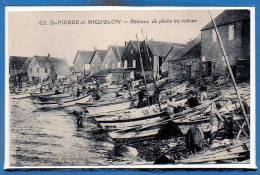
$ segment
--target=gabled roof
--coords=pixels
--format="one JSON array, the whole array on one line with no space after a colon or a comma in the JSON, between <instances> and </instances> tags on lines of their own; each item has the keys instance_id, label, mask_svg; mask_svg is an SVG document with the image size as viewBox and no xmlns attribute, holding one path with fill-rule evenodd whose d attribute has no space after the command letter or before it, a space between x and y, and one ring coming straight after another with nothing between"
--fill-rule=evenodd
<instances>
[{"instance_id":1,"label":"gabled roof","mask_svg":"<svg viewBox=\"0 0 260 175\"><path fill-rule=\"evenodd\" d=\"M176 48L183 48L184 45L183 44L175 43L166 42L156 41L149 41L147 42L146 42L153 55L164 57L168 55L169 51L171 50L173 46Z\"/></svg>"},{"instance_id":2,"label":"gabled roof","mask_svg":"<svg viewBox=\"0 0 260 175\"><path fill-rule=\"evenodd\" d=\"M64 59L49 57L49 60L51 65L53 69L57 75L67 76L71 74L71 71L69 66L66 60Z\"/></svg>"},{"instance_id":3,"label":"gabled roof","mask_svg":"<svg viewBox=\"0 0 260 175\"><path fill-rule=\"evenodd\" d=\"M226 10L223 12L214 19L217 26L219 26L235 22L237 21L248 20L250 19L250 11L248 10ZM201 31L209 29L214 27L212 21L211 21L201 29Z\"/></svg>"},{"instance_id":4,"label":"gabled roof","mask_svg":"<svg viewBox=\"0 0 260 175\"><path fill-rule=\"evenodd\" d=\"M22 67L27 58L27 57L12 56L10 56L9 63L9 70L20 70Z\"/></svg>"},{"instance_id":5,"label":"gabled roof","mask_svg":"<svg viewBox=\"0 0 260 175\"><path fill-rule=\"evenodd\" d=\"M191 41L177 54L173 57L172 57L171 61L187 59L198 58L202 57L201 56L201 35L198 35L196 38Z\"/></svg>"},{"instance_id":6,"label":"gabled roof","mask_svg":"<svg viewBox=\"0 0 260 175\"><path fill-rule=\"evenodd\" d=\"M91 61L94 54L94 51L88 51L82 50L78 50L74 60L73 63L74 64L76 60L82 63L86 64L90 64Z\"/></svg>"},{"instance_id":7,"label":"gabled roof","mask_svg":"<svg viewBox=\"0 0 260 175\"><path fill-rule=\"evenodd\" d=\"M110 46L108 47L112 49L114 53L116 58L117 58L118 61L121 61L121 58L123 54L126 47L122 46Z\"/></svg>"},{"instance_id":8,"label":"gabled roof","mask_svg":"<svg viewBox=\"0 0 260 175\"><path fill-rule=\"evenodd\" d=\"M71 74L71 72L69 68L69 66L65 59L59 58L50 57L46 56L34 56L34 57L38 63L40 67L49 68L50 68L58 75L67 76Z\"/></svg>"},{"instance_id":9,"label":"gabled roof","mask_svg":"<svg viewBox=\"0 0 260 175\"><path fill-rule=\"evenodd\" d=\"M109 50L95 50L95 53L94 51L93 58L95 54L99 54L98 55L102 62L103 62L104 59L108 51ZM92 62L92 59L91 60Z\"/></svg>"}]
</instances>

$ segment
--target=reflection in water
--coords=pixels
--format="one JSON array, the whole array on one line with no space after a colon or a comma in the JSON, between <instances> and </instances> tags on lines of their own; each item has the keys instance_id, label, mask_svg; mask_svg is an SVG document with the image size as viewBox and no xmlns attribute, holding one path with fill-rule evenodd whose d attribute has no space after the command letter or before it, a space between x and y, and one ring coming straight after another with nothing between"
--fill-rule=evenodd
<instances>
[{"instance_id":1,"label":"reflection in water","mask_svg":"<svg viewBox=\"0 0 260 175\"><path fill-rule=\"evenodd\" d=\"M137 152L132 148L124 147L119 154L110 154L113 152L118 152L113 141L101 130L91 118L84 118L83 122L84 126L80 128L77 126L75 117L66 113L62 110L48 111L36 111L32 103L31 99L13 100L11 99L10 134L11 166L68 166L99 165L104 165L113 164L117 162L124 163L122 162L136 161Z\"/></svg>"}]
</instances>

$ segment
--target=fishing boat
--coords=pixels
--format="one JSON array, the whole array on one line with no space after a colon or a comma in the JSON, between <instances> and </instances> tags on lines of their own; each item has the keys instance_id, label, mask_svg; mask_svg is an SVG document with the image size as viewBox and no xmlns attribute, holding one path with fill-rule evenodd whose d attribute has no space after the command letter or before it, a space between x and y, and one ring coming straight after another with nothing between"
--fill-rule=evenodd
<instances>
[{"instance_id":1,"label":"fishing boat","mask_svg":"<svg viewBox=\"0 0 260 175\"><path fill-rule=\"evenodd\" d=\"M132 106L132 101L126 101L124 102L118 102L102 104L93 105L85 106L85 107L91 116L95 116L104 115L107 113L111 112L118 111L131 108Z\"/></svg>"},{"instance_id":2,"label":"fishing boat","mask_svg":"<svg viewBox=\"0 0 260 175\"><path fill-rule=\"evenodd\" d=\"M32 98L36 98L46 96L54 95L56 93L53 91L50 91L46 92L41 92L43 93L38 92L30 93L30 94Z\"/></svg>"},{"instance_id":3,"label":"fishing boat","mask_svg":"<svg viewBox=\"0 0 260 175\"><path fill-rule=\"evenodd\" d=\"M30 97L30 93L13 93L15 94L11 94L10 97L13 99L21 99L25 98Z\"/></svg>"},{"instance_id":4,"label":"fishing boat","mask_svg":"<svg viewBox=\"0 0 260 175\"><path fill-rule=\"evenodd\" d=\"M77 104L78 103L82 103L90 100L91 95L88 94L80 97L79 97L71 99L62 100L58 100L55 102L34 102L33 104L39 109L56 109L66 107L73 106Z\"/></svg>"},{"instance_id":5,"label":"fishing boat","mask_svg":"<svg viewBox=\"0 0 260 175\"><path fill-rule=\"evenodd\" d=\"M100 120L100 119L97 121L101 126L104 130L110 130L108 131L117 130L123 130L121 129L136 127L149 124L157 123L167 118L168 120L167 112L161 112L159 113L152 114L150 115L142 116L138 118L121 119L117 120ZM109 119L109 116L108 117Z\"/></svg>"},{"instance_id":6,"label":"fishing boat","mask_svg":"<svg viewBox=\"0 0 260 175\"><path fill-rule=\"evenodd\" d=\"M118 130L109 132L108 133L111 138L117 142L134 142L146 140L154 138L159 134L161 129L171 121L166 121L168 122L162 122L146 125L137 126L128 128L122 130Z\"/></svg>"},{"instance_id":7,"label":"fishing boat","mask_svg":"<svg viewBox=\"0 0 260 175\"><path fill-rule=\"evenodd\" d=\"M47 96L48 95L40 96L38 97L39 101L43 102L50 101L56 101L54 100L63 98L64 99L68 97L71 97L71 94L69 93L64 93L60 94L55 94Z\"/></svg>"},{"instance_id":8,"label":"fishing boat","mask_svg":"<svg viewBox=\"0 0 260 175\"><path fill-rule=\"evenodd\" d=\"M106 94L112 93L120 90L120 87L117 85L104 84L100 89L101 91L101 93Z\"/></svg>"}]
</instances>

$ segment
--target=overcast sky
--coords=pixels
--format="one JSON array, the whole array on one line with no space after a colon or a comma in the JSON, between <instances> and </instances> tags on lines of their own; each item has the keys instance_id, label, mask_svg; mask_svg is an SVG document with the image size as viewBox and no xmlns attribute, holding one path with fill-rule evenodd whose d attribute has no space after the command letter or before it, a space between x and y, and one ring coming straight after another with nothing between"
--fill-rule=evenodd
<instances>
[{"instance_id":1,"label":"overcast sky","mask_svg":"<svg viewBox=\"0 0 260 175\"><path fill-rule=\"evenodd\" d=\"M136 32L141 40L142 39L141 28L146 33L149 39L179 43L186 43L200 34L200 29L210 21L209 12L205 10L197 11L184 11L176 10L168 11L105 11L55 12L8 12L8 56L22 56L45 55L50 54L54 57L65 58L71 65L76 54L77 50L91 50L95 47L98 49L106 49L110 45L123 45L125 41L132 40L136 40ZM121 20L121 24L87 24L88 20L97 20L95 19L110 20ZM58 20L69 20L72 19L78 20L81 22L85 22L85 24L75 24L49 25L52 20L58 23ZM149 21L149 24L132 24L130 19L142 21ZM214 17L221 13L223 10L211 11ZM48 25L39 25L40 21L46 21ZM158 23L151 23L155 18ZM166 23L160 23L158 22L163 19Z\"/></svg>"}]
</instances>

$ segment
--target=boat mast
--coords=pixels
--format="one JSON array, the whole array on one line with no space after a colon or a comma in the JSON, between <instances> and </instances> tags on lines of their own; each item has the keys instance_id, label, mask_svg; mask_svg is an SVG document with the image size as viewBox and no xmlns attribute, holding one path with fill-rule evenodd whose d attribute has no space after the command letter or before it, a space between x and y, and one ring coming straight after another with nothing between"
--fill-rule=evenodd
<instances>
[{"instance_id":1,"label":"boat mast","mask_svg":"<svg viewBox=\"0 0 260 175\"><path fill-rule=\"evenodd\" d=\"M156 93L158 89L158 88L156 84L155 78L154 77L152 68L150 58L150 56L146 42L147 40L147 34L145 38L143 32L144 31L141 31L144 38L144 42L147 54L148 59L147 62L147 66L148 64L150 71L151 69L152 74L152 78L155 90ZM161 113L162 111L161 107L158 96L156 96L156 98L160 111Z\"/></svg>"},{"instance_id":2,"label":"boat mast","mask_svg":"<svg viewBox=\"0 0 260 175\"><path fill-rule=\"evenodd\" d=\"M128 90L131 100L133 99L132 96L128 82L127 83L128 89ZM121 57L118 46L116 45L117 50L120 62L121 62ZM125 75L123 71L123 79L125 79L127 81L127 77L126 79Z\"/></svg>"},{"instance_id":3,"label":"boat mast","mask_svg":"<svg viewBox=\"0 0 260 175\"><path fill-rule=\"evenodd\" d=\"M147 94L149 94L148 91L146 80L146 78L144 70L142 58L141 53L141 51L138 38L137 34L136 33L137 45L138 43L139 57L140 61L143 74L143 77L144 81ZM150 103L149 98L147 98L149 106L150 106Z\"/></svg>"},{"instance_id":4,"label":"boat mast","mask_svg":"<svg viewBox=\"0 0 260 175\"><path fill-rule=\"evenodd\" d=\"M246 123L243 123L243 124L240 130L243 129L244 125L247 124L249 132L250 132L250 124L245 111L244 106L242 102L240 94L238 90L234 76L232 72L232 70L230 66L229 60L227 58L226 52L223 45L221 38L221 37L217 28L215 21L212 16L211 12L209 10L208 12L211 19L217 36L222 52L226 63L228 68L228 70L232 80L234 88L236 92L238 100L240 104L241 109ZM238 135L237 136L237 140L240 134L240 131Z\"/></svg>"}]
</instances>

